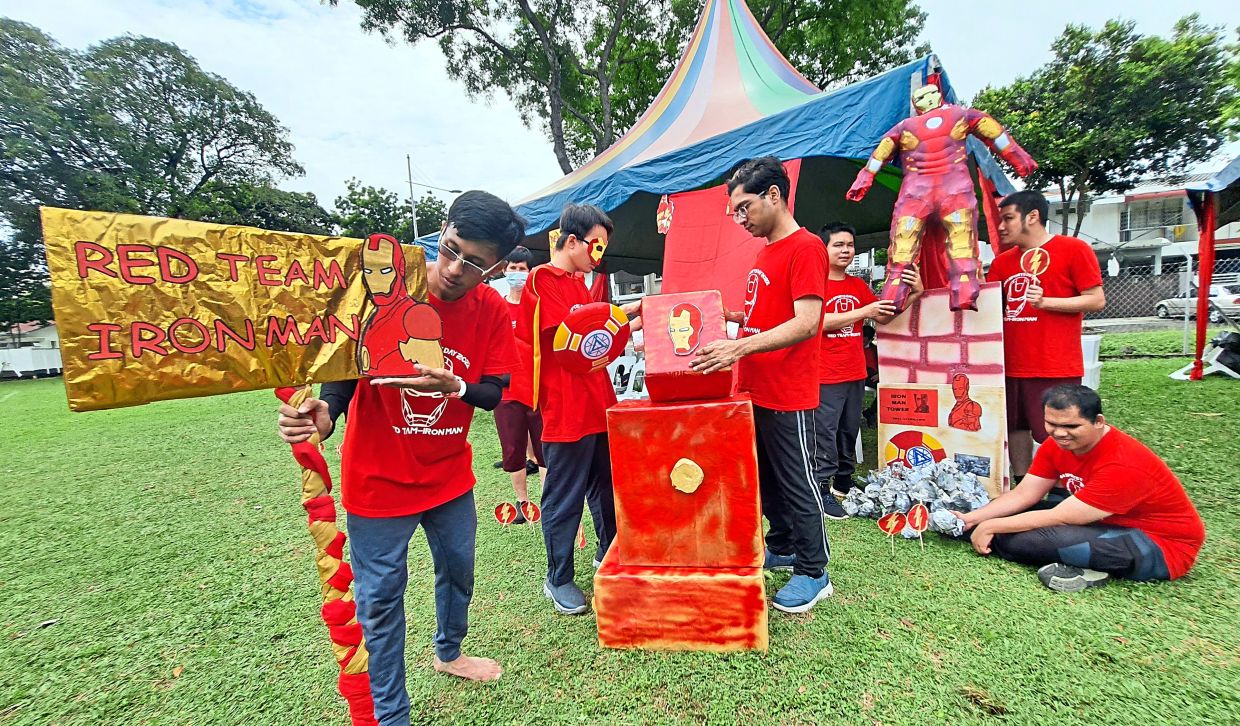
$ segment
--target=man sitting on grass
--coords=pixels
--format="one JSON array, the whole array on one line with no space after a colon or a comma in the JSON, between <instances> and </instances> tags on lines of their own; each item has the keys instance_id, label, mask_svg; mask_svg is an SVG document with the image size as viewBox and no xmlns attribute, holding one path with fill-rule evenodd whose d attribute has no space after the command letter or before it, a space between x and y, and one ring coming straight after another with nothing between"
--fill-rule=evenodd
<instances>
[{"instance_id":1,"label":"man sitting on grass","mask_svg":"<svg viewBox=\"0 0 1240 726\"><path fill-rule=\"evenodd\" d=\"M1135 580L1168 580L1183 576L1193 565L1206 535L1202 521L1178 479L1161 459L1147 447L1105 421L1097 393L1085 386L1066 384L1049 389L1042 397L1045 427L1055 444L1040 447L1028 472L1019 486L972 513L955 513L972 531L971 542L980 555L996 554L1004 559L1040 567L1038 577L1048 588L1063 592L1073 592L1105 584L1112 575ZM1066 490L1061 497L1047 496L1058 483Z\"/></svg>"}]
</instances>

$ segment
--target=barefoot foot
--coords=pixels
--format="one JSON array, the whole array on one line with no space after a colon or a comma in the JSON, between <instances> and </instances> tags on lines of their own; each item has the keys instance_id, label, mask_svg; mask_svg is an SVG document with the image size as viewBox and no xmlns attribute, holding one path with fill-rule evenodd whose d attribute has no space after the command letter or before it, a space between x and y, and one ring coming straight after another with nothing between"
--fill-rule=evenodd
<instances>
[{"instance_id":1,"label":"barefoot foot","mask_svg":"<svg viewBox=\"0 0 1240 726\"><path fill-rule=\"evenodd\" d=\"M474 681L491 681L499 679L502 673L502 669L496 661L489 658L473 657L462 654L453 661L444 662L436 656L434 660L434 669L438 672L447 674Z\"/></svg>"}]
</instances>

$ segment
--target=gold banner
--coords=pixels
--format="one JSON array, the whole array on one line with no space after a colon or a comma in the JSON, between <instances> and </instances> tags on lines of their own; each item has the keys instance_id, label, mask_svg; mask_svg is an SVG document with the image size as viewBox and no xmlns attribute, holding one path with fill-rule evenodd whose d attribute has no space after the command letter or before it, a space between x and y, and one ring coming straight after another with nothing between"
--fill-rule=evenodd
<instances>
[{"instance_id":1,"label":"gold banner","mask_svg":"<svg viewBox=\"0 0 1240 726\"><path fill-rule=\"evenodd\" d=\"M152 401L357 378L356 347L371 308L361 272L359 239L286 233L190 221L44 207L42 221L69 405L77 411L133 405ZM406 287L413 300L426 300L425 262L421 248L405 248Z\"/></svg>"}]
</instances>

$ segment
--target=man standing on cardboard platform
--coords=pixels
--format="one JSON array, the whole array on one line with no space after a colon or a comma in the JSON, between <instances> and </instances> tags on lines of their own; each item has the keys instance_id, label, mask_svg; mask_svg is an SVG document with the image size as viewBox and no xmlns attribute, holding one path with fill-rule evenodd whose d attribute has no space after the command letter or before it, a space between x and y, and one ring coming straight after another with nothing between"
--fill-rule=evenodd
<instances>
[{"instance_id":1,"label":"man standing on cardboard platform","mask_svg":"<svg viewBox=\"0 0 1240 726\"><path fill-rule=\"evenodd\" d=\"M1088 244L1077 238L1052 234L1045 226L1050 204L1040 192L1025 189L1001 200L998 227L1001 242L1016 246L1000 254L990 267L986 280L1002 283L1004 302L1004 336L1007 422L1013 481L1019 480L1029 469L1034 441L1040 444L1048 437L1042 421L1042 395L1056 385L1080 384L1084 371L1080 339L1084 314L1106 307L1100 270L1095 254Z\"/></svg>"},{"instance_id":2,"label":"man standing on cardboard platform","mask_svg":"<svg viewBox=\"0 0 1240 726\"><path fill-rule=\"evenodd\" d=\"M468 631L468 609L473 593L477 520L473 492L472 450L467 438L475 407L492 411L498 404L509 373L517 367L511 324L504 300L483 282L524 234L524 222L506 202L486 192L468 191L454 200L439 239L439 258L427 267L428 302L442 318L444 369L417 366L419 375L411 378L378 378L324 384L319 399L308 399L298 408L282 405L278 422L279 435L291 445L306 440L316 429L324 440L334 431L336 418L347 409L348 423L341 456L341 502L346 511L358 616L369 652L369 673L376 718L382 726L409 725L410 705L405 685L405 603L410 539L419 526L425 531L435 569L436 632L434 670L475 681L497 680L503 671L494 660L464 655L460 646ZM366 270L366 275L389 275L404 264L397 247L391 268Z\"/></svg>"},{"instance_id":3,"label":"man standing on cardboard platform","mask_svg":"<svg viewBox=\"0 0 1240 726\"><path fill-rule=\"evenodd\" d=\"M762 508L770 526L767 538L766 569L792 570L794 576L773 598L773 607L786 612L803 613L834 592L826 568L829 552L820 487L815 479L813 411L819 404L819 336L828 266L827 253L821 240L798 224L787 206L790 180L780 160L769 156L743 161L726 177L733 219L756 237L767 239L748 276L744 313L728 313L729 320L741 323L739 339L714 341L701 349L692 366L705 374L737 364L740 389L753 399Z\"/></svg>"},{"instance_id":4,"label":"man standing on cardboard platform","mask_svg":"<svg viewBox=\"0 0 1240 726\"><path fill-rule=\"evenodd\" d=\"M552 353L555 332L573 309L594 302L584 283L584 275L597 267L608 244L614 224L598 206L568 204L561 214L559 234L551 244L551 261L532 270L523 291L517 337L534 347L533 401L543 420L542 441L547 473L542 486L542 526L548 565L543 591L559 614L583 614L590 608L584 594L575 582L574 547L585 500L589 504L598 542L595 561L600 563L617 533L607 434L606 409L618 401L605 368L581 375L564 369Z\"/></svg>"}]
</instances>

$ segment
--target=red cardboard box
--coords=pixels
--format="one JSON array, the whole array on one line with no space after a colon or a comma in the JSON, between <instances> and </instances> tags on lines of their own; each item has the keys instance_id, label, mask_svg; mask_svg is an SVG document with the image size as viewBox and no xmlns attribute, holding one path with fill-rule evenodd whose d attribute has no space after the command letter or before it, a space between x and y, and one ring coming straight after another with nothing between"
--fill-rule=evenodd
<instances>
[{"instance_id":1,"label":"red cardboard box","mask_svg":"<svg viewBox=\"0 0 1240 726\"><path fill-rule=\"evenodd\" d=\"M645 383L651 401L675 401L723 398L731 394L733 387L733 373L731 368L706 375L693 371L690 365L699 350L710 342L727 338L722 298L717 290L648 296L642 299L641 311L645 352Z\"/></svg>"},{"instance_id":2,"label":"red cardboard box","mask_svg":"<svg viewBox=\"0 0 1240 726\"><path fill-rule=\"evenodd\" d=\"M594 574L594 606L601 647L709 651L768 650L768 623L762 566L739 568L698 567L646 567L617 564L626 546L617 541L610 550L601 568Z\"/></svg>"},{"instance_id":3,"label":"red cardboard box","mask_svg":"<svg viewBox=\"0 0 1240 726\"><path fill-rule=\"evenodd\" d=\"M763 554L757 463L752 404L746 395L721 400L663 404L640 400L623 401L607 411L617 526L617 540L624 545L615 555L617 565L736 568L762 566Z\"/></svg>"}]
</instances>

